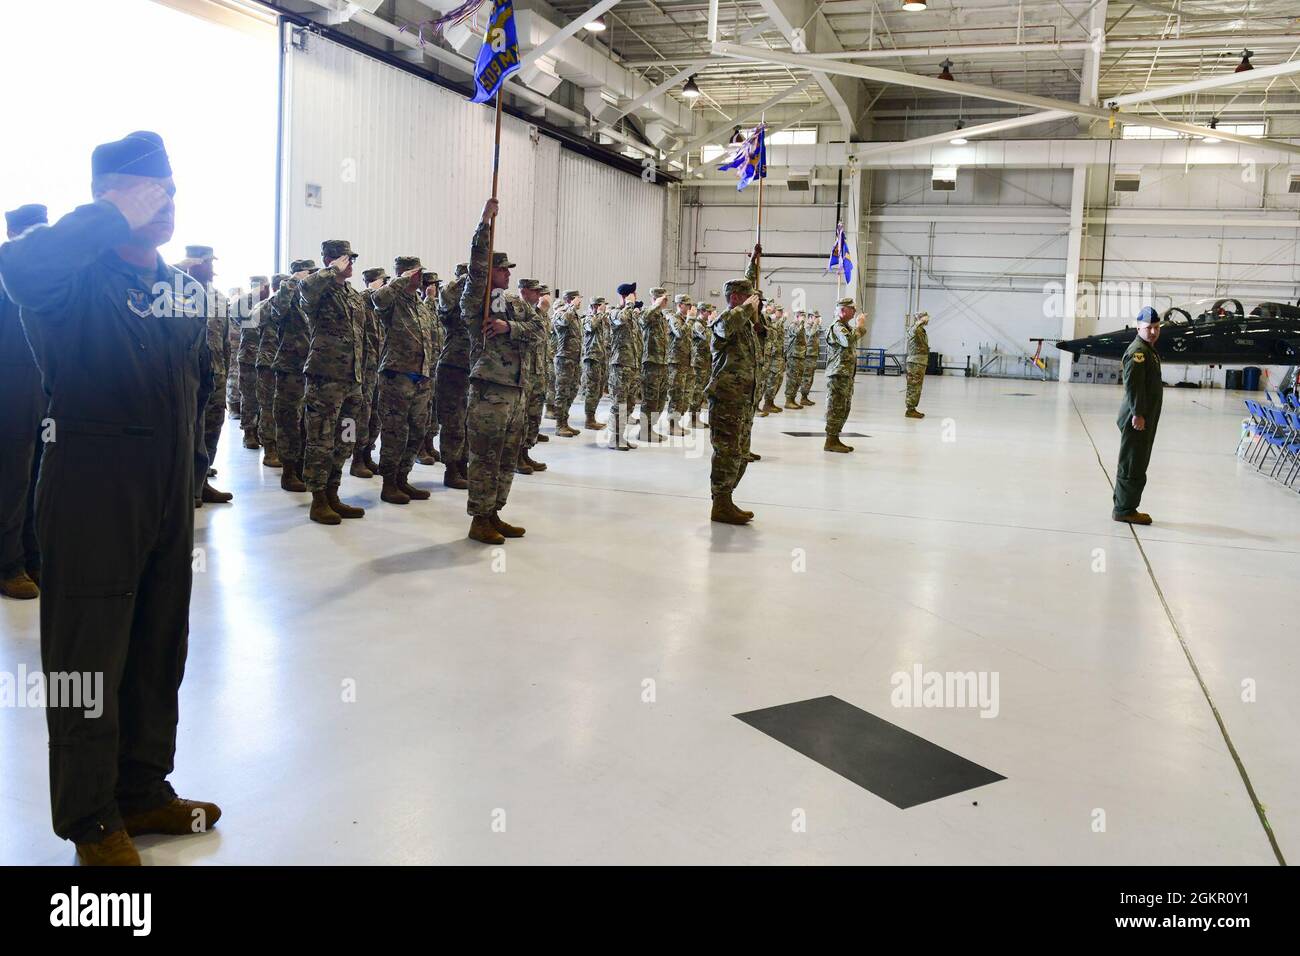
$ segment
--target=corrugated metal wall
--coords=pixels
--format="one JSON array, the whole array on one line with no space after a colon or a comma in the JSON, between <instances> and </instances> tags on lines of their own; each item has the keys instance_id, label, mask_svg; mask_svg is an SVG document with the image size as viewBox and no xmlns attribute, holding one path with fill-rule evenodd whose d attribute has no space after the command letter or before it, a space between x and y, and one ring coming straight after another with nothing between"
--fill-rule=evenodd
<instances>
[{"instance_id":1,"label":"corrugated metal wall","mask_svg":"<svg viewBox=\"0 0 1300 956\"><path fill-rule=\"evenodd\" d=\"M281 244L284 259L318 255L322 239L347 238L359 253L358 268L384 264L391 272L396 254L415 254L445 276L468 255L469 242L491 188L493 111L409 74L315 35L308 37L306 50L286 49ZM653 282L659 279L664 190L637 177L563 150L555 139L530 136L528 124L507 115L503 116L498 243L518 264L515 274L606 293L629 276ZM307 205L308 184L320 187L320 207Z\"/></svg>"}]
</instances>

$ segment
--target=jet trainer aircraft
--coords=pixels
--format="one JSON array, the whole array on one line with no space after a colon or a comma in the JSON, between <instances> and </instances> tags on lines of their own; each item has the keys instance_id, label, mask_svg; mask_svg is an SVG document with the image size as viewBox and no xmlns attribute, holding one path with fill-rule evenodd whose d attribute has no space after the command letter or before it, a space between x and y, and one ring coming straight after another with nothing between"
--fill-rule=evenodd
<instances>
[{"instance_id":1,"label":"jet trainer aircraft","mask_svg":"<svg viewBox=\"0 0 1300 956\"><path fill-rule=\"evenodd\" d=\"M1162 327L1156 350L1162 359L1174 364L1300 365L1300 306L1261 300L1248 314L1239 299L1221 298L1213 300L1206 299L1184 306L1171 307L1162 314ZM1135 327L1121 330L1057 343L1057 347L1076 356L1088 355L1119 360L1136 335Z\"/></svg>"}]
</instances>

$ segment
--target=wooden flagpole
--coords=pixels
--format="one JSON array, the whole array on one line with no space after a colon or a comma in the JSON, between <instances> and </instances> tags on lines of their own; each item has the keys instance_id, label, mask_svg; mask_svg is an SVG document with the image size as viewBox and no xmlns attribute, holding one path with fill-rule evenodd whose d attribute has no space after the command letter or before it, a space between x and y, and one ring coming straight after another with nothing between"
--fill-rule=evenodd
<instances>
[{"instance_id":1,"label":"wooden flagpole","mask_svg":"<svg viewBox=\"0 0 1300 956\"><path fill-rule=\"evenodd\" d=\"M489 229L488 266L487 286L484 297L484 306L482 323L485 334L489 324L490 306L493 294L492 280L495 239L495 226L498 218L494 214ZM496 94L494 155L492 186L492 199L496 200L498 196L502 106L501 89L502 83L498 88Z\"/></svg>"},{"instance_id":2,"label":"wooden flagpole","mask_svg":"<svg viewBox=\"0 0 1300 956\"><path fill-rule=\"evenodd\" d=\"M758 196L757 225L757 244L761 248L763 193L765 177L765 129L763 127L763 142L759 151L758 162L759 187ZM761 279L761 253L757 253L755 259L757 265L756 274L756 284L755 291L760 291ZM760 126L765 127L765 119L761 117Z\"/></svg>"}]
</instances>

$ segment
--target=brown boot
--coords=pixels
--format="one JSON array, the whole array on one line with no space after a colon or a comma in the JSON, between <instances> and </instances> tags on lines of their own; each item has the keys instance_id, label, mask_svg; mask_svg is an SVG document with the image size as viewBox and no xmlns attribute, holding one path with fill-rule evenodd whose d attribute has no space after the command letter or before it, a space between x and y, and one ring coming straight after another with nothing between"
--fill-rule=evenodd
<instances>
[{"instance_id":1,"label":"brown boot","mask_svg":"<svg viewBox=\"0 0 1300 956\"><path fill-rule=\"evenodd\" d=\"M385 475L383 479L383 484L381 492L381 500L385 502L400 505L408 504L411 499L401 488L394 477Z\"/></svg>"},{"instance_id":2,"label":"brown boot","mask_svg":"<svg viewBox=\"0 0 1300 956\"><path fill-rule=\"evenodd\" d=\"M807 395L803 395L800 400L801 404L807 407L815 406L816 403L810 399Z\"/></svg>"},{"instance_id":3,"label":"brown boot","mask_svg":"<svg viewBox=\"0 0 1300 956\"><path fill-rule=\"evenodd\" d=\"M283 467L283 463L279 457L276 449L272 446L264 446L264 452L262 464L265 468L278 469Z\"/></svg>"},{"instance_id":4,"label":"brown boot","mask_svg":"<svg viewBox=\"0 0 1300 956\"><path fill-rule=\"evenodd\" d=\"M712 506L711 521L736 525L743 525L748 521L732 506L729 494L714 495Z\"/></svg>"},{"instance_id":5,"label":"brown boot","mask_svg":"<svg viewBox=\"0 0 1300 956\"><path fill-rule=\"evenodd\" d=\"M283 468L280 483L282 490L293 492L306 492L307 488L302 480L299 470L300 466L298 462L285 460L283 464Z\"/></svg>"},{"instance_id":6,"label":"brown boot","mask_svg":"<svg viewBox=\"0 0 1300 956\"><path fill-rule=\"evenodd\" d=\"M1120 515L1113 514L1113 520L1120 522L1146 526L1152 524L1152 518L1147 514L1135 511Z\"/></svg>"},{"instance_id":7,"label":"brown boot","mask_svg":"<svg viewBox=\"0 0 1300 956\"><path fill-rule=\"evenodd\" d=\"M203 503L228 503L233 500L233 494L228 492L222 492L212 487L209 483L205 481L201 491L201 499Z\"/></svg>"},{"instance_id":8,"label":"brown boot","mask_svg":"<svg viewBox=\"0 0 1300 956\"><path fill-rule=\"evenodd\" d=\"M729 497L727 503L736 513L747 521L754 519L754 512L740 508L734 504L734 500Z\"/></svg>"},{"instance_id":9,"label":"brown boot","mask_svg":"<svg viewBox=\"0 0 1300 956\"><path fill-rule=\"evenodd\" d=\"M605 423L597 421L593 414L593 416L588 416L584 425L584 429L597 431L606 427Z\"/></svg>"},{"instance_id":10,"label":"brown boot","mask_svg":"<svg viewBox=\"0 0 1300 956\"><path fill-rule=\"evenodd\" d=\"M528 462L526 451L522 450L517 461L515 470L517 474L530 475L534 473L534 469Z\"/></svg>"},{"instance_id":11,"label":"brown boot","mask_svg":"<svg viewBox=\"0 0 1300 956\"><path fill-rule=\"evenodd\" d=\"M467 536L471 539L487 544L499 545L505 542L504 536L494 528L489 516L474 516Z\"/></svg>"},{"instance_id":12,"label":"brown boot","mask_svg":"<svg viewBox=\"0 0 1300 956\"><path fill-rule=\"evenodd\" d=\"M746 453L746 460L749 462L755 462L761 460L762 456L757 453L751 451Z\"/></svg>"},{"instance_id":13,"label":"brown boot","mask_svg":"<svg viewBox=\"0 0 1300 956\"><path fill-rule=\"evenodd\" d=\"M255 450L260 448L261 446L254 431L247 430L243 432L243 447L247 449Z\"/></svg>"},{"instance_id":14,"label":"brown boot","mask_svg":"<svg viewBox=\"0 0 1300 956\"><path fill-rule=\"evenodd\" d=\"M100 841L76 844L76 854L82 866L141 866L142 862L138 852L126 831L122 829L113 831Z\"/></svg>"},{"instance_id":15,"label":"brown boot","mask_svg":"<svg viewBox=\"0 0 1300 956\"><path fill-rule=\"evenodd\" d=\"M432 496L429 491L411 486L407 475L399 475L396 481L397 487L408 496L409 500L427 500Z\"/></svg>"},{"instance_id":16,"label":"brown boot","mask_svg":"<svg viewBox=\"0 0 1300 956\"><path fill-rule=\"evenodd\" d=\"M327 525L337 525L341 523L341 516L331 508L326 490L312 491L312 502L309 514L310 520Z\"/></svg>"},{"instance_id":17,"label":"brown boot","mask_svg":"<svg viewBox=\"0 0 1300 956\"><path fill-rule=\"evenodd\" d=\"M448 463L444 473L444 484L446 487L463 490L468 488L468 484L467 480L463 475L458 465L454 463Z\"/></svg>"},{"instance_id":18,"label":"brown boot","mask_svg":"<svg viewBox=\"0 0 1300 956\"><path fill-rule=\"evenodd\" d=\"M912 407L905 412L905 417L915 419L922 419L926 416Z\"/></svg>"},{"instance_id":19,"label":"brown boot","mask_svg":"<svg viewBox=\"0 0 1300 956\"><path fill-rule=\"evenodd\" d=\"M170 802L152 810L124 816L125 831L132 837L150 834L184 835L209 831L221 817L221 809L213 803L189 800L175 797Z\"/></svg>"},{"instance_id":20,"label":"brown boot","mask_svg":"<svg viewBox=\"0 0 1300 956\"><path fill-rule=\"evenodd\" d=\"M802 406L790 398L787 398L786 402L781 406L785 409L799 410Z\"/></svg>"},{"instance_id":21,"label":"brown boot","mask_svg":"<svg viewBox=\"0 0 1300 956\"><path fill-rule=\"evenodd\" d=\"M36 599L40 594L40 588L24 569L17 572L0 580L0 594L6 597L21 600Z\"/></svg>"},{"instance_id":22,"label":"brown boot","mask_svg":"<svg viewBox=\"0 0 1300 956\"><path fill-rule=\"evenodd\" d=\"M373 478L374 474L366 465L363 457L358 456L353 458L349 471L352 476L367 479Z\"/></svg>"},{"instance_id":23,"label":"brown boot","mask_svg":"<svg viewBox=\"0 0 1300 956\"><path fill-rule=\"evenodd\" d=\"M549 442L549 438L547 435L539 433L536 437L538 442L542 442L544 443Z\"/></svg>"},{"instance_id":24,"label":"brown boot","mask_svg":"<svg viewBox=\"0 0 1300 956\"><path fill-rule=\"evenodd\" d=\"M348 505L340 501L338 495L338 485L331 485L326 488L327 499L330 507L339 517L347 519L362 518L365 513L364 508Z\"/></svg>"},{"instance_id":25,"label":"brown boot","mask_svg":"<svg viewBox=\"0 0 1300 956\"><path fill-rule=\"evenodd\" d=\"M521 461L534 472L539 472L547 470L548 465L532 459L525 448L521 453Z\"/></svg>"},{"instance_id":26,"label":"brown boot","mask_svg":"<svg viewBox=\"0 0 1300 956\"><path fill-rule=\"evenodd\" d=\"M571 427L569 424L567 417L561 420L557 420L557 425L555 434L560 437L575 437L580 435L580 431Z\"/></svg>"},{"instance_id":27,"label":"brown boot","mask_svg":"<svg viewBox=\"0 0 1300 956\"><path fill-rule=\"evenodd\" d=\"M372 473L377 474L379 473L378 465L373 456L373 447L365 449L364 458L366 466Z\"/></svg>"},{"instance_id":28,"label":"brown boot","mask_svg":"<svg viewBox=\"0 0 1300 956\"><path fill-rule=\"evenodd\" d=\"M825 451L841 453L848 453L853 451L853 447L845 444L841 442L838 436L827 436L824 446Z\"/></svg>"},{"instance_id":29,"label":"brown boot","mask_svg":"<svg viewBox=\"0 0 1300 956\"><path fill-rule=\"evenodd\" d=\"M489 517L491 525L496 531L506 538L519 538L524 536L525 532L524 528L509 524L500 518L499 512L493 512Z\"/></svg>"}]
</instances>

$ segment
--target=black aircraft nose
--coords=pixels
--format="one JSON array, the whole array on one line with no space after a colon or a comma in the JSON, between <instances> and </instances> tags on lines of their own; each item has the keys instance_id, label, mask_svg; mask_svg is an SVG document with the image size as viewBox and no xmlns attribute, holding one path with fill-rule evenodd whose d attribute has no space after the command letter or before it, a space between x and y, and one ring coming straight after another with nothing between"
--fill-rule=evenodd
<instances>
[{"instance_id":1,"label":"black aircraft nose","mask_svg":"<svg viewBox=\"0 0 1300 956\"><path fill-rule=\"evenodd\" d=\"M1055 346L1059 349L1070 353L1076 357L1081 354L1086 343L1086 339L1076 339L1074 340L1058 341Z\"/></svg>"}]
</instances>

